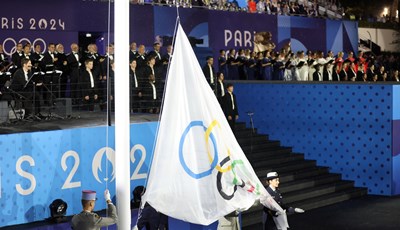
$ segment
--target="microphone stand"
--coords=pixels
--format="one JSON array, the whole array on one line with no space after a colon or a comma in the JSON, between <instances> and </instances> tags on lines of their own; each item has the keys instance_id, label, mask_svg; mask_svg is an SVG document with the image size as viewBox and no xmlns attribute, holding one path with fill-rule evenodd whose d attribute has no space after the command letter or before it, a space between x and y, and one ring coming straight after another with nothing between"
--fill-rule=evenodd
<instances>
[{"instance_id":1,"label":"microphone stand","mask_svg":"<svg viewBox=\"0 0 400 230\"><path fill-rule=\"evenodd\" d=\"M33 78L34 78L35 75L38 75L38 72L34 73L32 75L24 86L24 89L26 89L26 88L31 81L33 85L33 90L32 107L32 114L29 114L27 118L26 119L38 120L39 121L42 119L35 115L36 104L35 106L36 98L36 83Z\"/></svg>"}]
</instances>

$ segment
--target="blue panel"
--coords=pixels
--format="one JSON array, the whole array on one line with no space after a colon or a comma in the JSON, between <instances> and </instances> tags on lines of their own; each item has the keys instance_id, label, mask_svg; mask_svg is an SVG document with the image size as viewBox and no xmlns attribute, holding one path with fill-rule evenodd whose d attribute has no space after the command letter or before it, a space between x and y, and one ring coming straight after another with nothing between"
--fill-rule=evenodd
<instances>
[{"instance_id":1,"label":"blue panel","mask_svg":"<svg viewBox=\"0 0 400 230\"><path fill-rule=\"evenodd\" d=\"M371 85L297 84L256 84L236 83L235 88L241 113L241 120L248 122L248 116L243 112L254 111L254 123L261 133L269 134L271 139L280 140L284 146L292 146L295 152L304 153L306 158L317 160L318 165L330 167L332 172L342 173L344 179L354 180L357 186L368 187L369 194L391 195L392 147L392 85Z\"/></svg>"},{"instance_id":2,"label":"blue panel","mask_svg":"<svg viewBox=\"0 0 400 230\"><path fill-rule=\"evenodd\" d=\"M350 42L352 47L353 52L358 50L358 24L351 21L343 21L343 25L344 25L343 29L346 30L348 38Z\"/></svg>"},{"instance_id":3,"label":"blue panel","mask_svg":"<svg viewBox=\"0 0 400 230\"><path fill-rule=\"evenodd\" d=\"M48 205L55 199L61 198L68 203L67 216L81 211L80 199L82 190L89 189L97 191L99 199L96 205L97 209L104 209L105 203L102 194L106 187L107 179L111 194L115 195L115 188L114 161L112 155L114 147L114 127L109 128L109 154L106 154L106 127L101 127L90 128L5 135L1 135L0 147L3 151L0 157L0 189L0 205L1 209L0 222L0 227L10 225L42 220L50 216ZM131 190L138 185L143 185L146 177L152 153L157 123L131 124L131 152L130 156L131 160Z\"/></svg>"},{"instance_id":4,"label":"blue panel","mask_svg":"<svg viewBox=\"0 0 400 230\"><path fill-rule=\"evenodd\" d=\"M327 44L327 48L328 50L332 50L334 53L338 53L339 51L343 51L343 26L341 21L327 20L326 19L327 26L325 27L329 29L326 30L327 35L326 38Z\"/></svg>"},{"instance_id":5,"label":"blue panel","mask_svg":"<svg viewBox=\"0 0 400 230\"><path fill-rule=\"evenodd\" d=\"M393 88L393 120L400 120L400 85L394 85Z\"/></svg>"}]
</instances>

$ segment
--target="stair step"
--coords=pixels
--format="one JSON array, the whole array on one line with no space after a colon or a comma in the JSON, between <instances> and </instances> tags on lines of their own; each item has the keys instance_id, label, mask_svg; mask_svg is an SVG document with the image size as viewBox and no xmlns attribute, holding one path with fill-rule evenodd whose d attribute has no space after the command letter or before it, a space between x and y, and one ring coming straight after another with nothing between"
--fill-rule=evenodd
<instances>
[{"instance_id":1,"label":"stair step","mask_svg":"<svg viewBox=\"0 0 400 230\"><path fill-rule=\"evenodd\" d=\"M256 171L257 168L264 168L265 166L272 165L277 165L289 162L296 161L300 161L304 160L304 156L300 155L290 154L280 154L282 155L275 156L271 156L265 157L256 161L252 162L251 163L253 167Z\"/></svg>"},{"instance_id":2,"label":"stair step","mask_svg":"<svg viewBox=\"0 0 400 230\"><path fill-rule=\"evenodd\" d=\"M353 188L354 184L354 182L350 181L339 181L336 183L332 183L326 184L319 186L291 192L285 193L284 200L284 202L288 204L301 201L302 200L310 199L311 198L336 192L351 188Z\"/></svg>"},{"instance_id":3,"label":"stair step","mask_svg":"<svg viewBox=\"0 0 400 230\"><path fill-rule=\"evenodd\" d=\"M308 178L294 181L283 184L280 187L280 191L284 194L295 191L310 188L315 187L319 185L323 185L325 184L338 182L342 179L340 174L326 174L324 175L320 175L312 178Z\"/></svg>"},{"instance_id":4,"label":"stair step","mask_svg":"<svg viewBox=\"0 0 400 230\"><path fill-rule=\"evenodd\" d=\"M236 137L238 142L240 145L241 146L249 145L253 144L253 145L255 144L268 142L267 137L266 135L265 135L256 134L252 136L240 137L241 138Z\"/></svg>"},{"instance_id":5,"label":"stair step","mask_svg":"<svg viewBox=\"0 0 400 230\"><path fill-rule=\"evenodd\" d=\"M353 188L346 189L339 192L334 193L320 196L300 201L300 202L291 203L290 205L294 207L300 207L306 210L309 210L318 208L345 201L354 198L363 196L367 194L367 189L365 188L357 188L353 187Z\"/></svg>"},{"instance_id":6,"label":"stair step","mask_svg":"<svg viewBox=\"0 0 400 230\"><path fill-rule=\"evenodd\" d=\"M286 152L290 153L293 150L290 148L284 148L280 146L280 142L278 141L265 141L261 143L256 143L252 145L240 145L240 146L245 154L246 152L246 156L251 158L252 157L264 156L266 153L267 152L276 151L286 149Z\"/></svg>"},{"instance_id":7,"label":"stair step","mask_svg":"<svg viewBox=\"0 0 400 230\"><path fill-rule=\"evenodd\" d=\"M257 133L257 129L255 127L254 132L254 134L252 129L248 129L236 130L235 132L235 136L236 138L245 137L251 136L258 135ZM268 140L268 135L265 135L267 138Z\"/></svg>"},{"instance_id":8,"label":"stair step","mask_svg":"<svg viewBox=\"0 0 400 230\"><path fill-rule=\"evenodd\" d=\"M313 167L300 170L296 170L282 173L280 173L280 182L283 183L283 184L291 181L303 179L309 177L313 177L324 174L328 174L329 172L329 168L327 167L320 167L316 166L318 167Z\"/></svg>"},{"instance_id":9,"label":"stair step","mask_svg":"<svg viewBox=\"0 0 400 230\"><path fill-rule=\"evenodd\" d=\"M275 165L271 166L271 165L265 167L261 170L256 170L256 173L259 178L265 179L269 171L270 172L275 171L281 173L287 172L289 171L305 169L308 168L317 166L316 165L316 161L312 160L304 160L300 165L299 162L291 162L279 165Z\"/></svg>"}]
</instances>

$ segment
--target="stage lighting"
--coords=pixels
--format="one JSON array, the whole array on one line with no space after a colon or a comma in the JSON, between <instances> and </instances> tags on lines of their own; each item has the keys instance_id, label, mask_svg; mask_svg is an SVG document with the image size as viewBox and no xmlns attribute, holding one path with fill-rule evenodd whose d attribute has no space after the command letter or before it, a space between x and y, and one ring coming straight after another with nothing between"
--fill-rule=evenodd
<instances>
[{"instance_id":1,"label":"stage lighting","mask_svg":"<svg viewBox=\"0 0 400 230\"><path fill-rule=\"evenodd\" d=\"M66 202L61 199L56 199L49 205L51 216L51 220L52 220L58 223L67 221L66 217L65 217L67 210L68 206Z\"/></svg>"}]
</instances>

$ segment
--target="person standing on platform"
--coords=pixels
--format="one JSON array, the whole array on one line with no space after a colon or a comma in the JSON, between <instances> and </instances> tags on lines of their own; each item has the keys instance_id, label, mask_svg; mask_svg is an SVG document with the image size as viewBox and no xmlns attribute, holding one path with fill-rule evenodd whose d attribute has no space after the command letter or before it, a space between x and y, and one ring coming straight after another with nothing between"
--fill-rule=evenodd
<instances>
[{"instance_id":1,"label":"person standing on platform","mask_svg":"<svg viewBox=\"0 0 400 230\"><path fill-rule=\"evenodd\" d=\"M238 71L239 79L242 80L247 80L248 78L246 66L247 64L247 59L245 55L245 50L241 49L239 50L239 54L236 60L236 61L238 64Z\"/></svg>"},{"instance_id":2,"label":"person standing on platform","mask_svg":"<svg viewBox=\"0 0 400 230\"><path fill-rule=\"evenodd\" d=\"M110 194L108 190L105 190L104 195L107 205L108 209L107 213L107 217L101 217L96 214L93 211L95 207L95 203L97 199L95 191L88 190L84 190L82 193L82 197L81 201L83 209L81 213L74 216L71 221L71 228L75 230L100 230L100 228L112 225L117 223L118 219L116 208L113 204L111 200Z\"/></svg>"},{"instance_id":3,"label":"person standing on platform","mask_svg":"<svg viewBox=\"0 0 400 230\"><path fill-rule=\"evenodd\" d=\"M225 77L230 80L237 80L239 79L238 74L238 70L237 65L238 67L238 63L236 60L236 51L235 49L231 49L230 51L229 49L229 56L227 59L228 73L229 75Z\"/></svg>"},{"instance_id":4,"label":"person standing on platform","mask_svg":"<svg viewBox=\"0 0 400 230\"><path fill-rule=\"evenodd\" d=\"M21 62L21 61L23 58L23 45L22 43L18 43L16 46L16 52L13 53L11 57L11 60L13 64L17 66L17 68L21 68L22 67Z\"/></svg>"},{"instance_id":5,"label":"person standing on platform","mask_svg":"<svg viewBox=\"0 0 400 230\"><path fill-rule=\"evenodd\" d=\"M226 76L228 75L228 71L227 60L225 54L225 50L220 50L220 55L218 59L219 72L223 73L225 77Z\"/></svg>"},{"instance_id":6,"label":"person standing on platform","mask_svg":"<svg viewBox=\"0 0 400 230\"><path fill-rule=\"evenodd\" d=\"M84 108L93 111L94 109L94 104L97 103L98 99L98 88L97 83L98 79L96 79L92 72L93 66L93 60L89 59L85 60L85 65L86 69L81 72L81 78L82 82L81 85L81 89L83 96L83 101L86 108Z\"/></svg>"},{"instance_id":7,"label":"person standing on platform","mask_svg":"<svg viewBox=\"0 0 400 230\"><path fill-rule=\"evenodd\" d=\"M236 99L236 97L233 92L234 88L233 84L229 83L227 85L227 92L222 99L222 108L230 126L233 132L235 132L235 124L237 119L239 118L238 113L238 109Z\"/></svg>"},{"instance_id":8,"label":"person standing on platform","mask_svg":"<svg viewBox=\"0 0 400 230\"><path fill-rule=\"evenodd\" d=\"M206 59L206 64L203 68L203 72L206 78L206 79L214 91L215 83L215 70L213 66L214 61L213 57L209 56Z\"/></svg>"},{"instance_id":9,"label":"person standing on platform","mask_svg":"<svg viewBox=\"0 0 400 230\"><path fill-rule=\"evenodd\" d=\"M139 112L141 108L141 103L143 98L142 91L141 87L143 83L142 78L141 78L136 70L137 64L136 59L132 59L130 63L130 70L129 68L130 76L130 97L131 109L131 113L135 112Z\"/></svg>"},{"instance_id":10,"label":"person standing on platform","mask_svg":"<svg viewBox=\"0 0 400 230\"><path fill-rule=\"evenodd\" d=\"M222 72L218 72L217 75L217 82L216 95L219 102L221 105L222 99L226 94L225 92L224 75Z\"/></svg>"},{"instance_id":11,"label":"person standing on platform","mask_svg":"<svg viewBox=\"0 0 400 230\"><path fill-rule=\"evenodd\" d=\"M279 178L279 176L277 172L271 172L267 174L267 178L266 181L268 185L266 189L267 191L276 202L284 211L286 213L278 213L264 206L263 211L263 230L285 230L288 228L282 228L279 220L278 215L283 215L297 213L304 213L304 209L298 208L289 207L284 204L282 196L278 188L280 183Z\"/></svg>"},{"instance_id":12,"label":"person standing on platform","mask_svg":"<svg viewBox=\"0 0 400 230\"><path fill-rule=\"evenodd\" d=\"M81 56L79 53L79 47L76 43L72 43L71 46L71 53L67 55L67 63L69 71L70 90L70 94L72 99L73 104L78 104L80 100L79 99L81 95L79 89L79 79L81 64Z\"/></svg>"}]
</instances>

